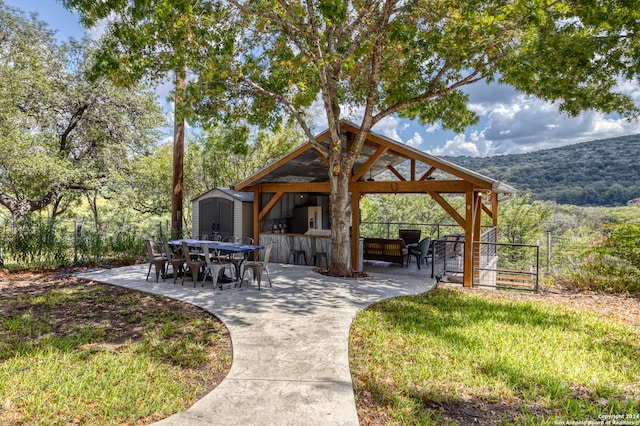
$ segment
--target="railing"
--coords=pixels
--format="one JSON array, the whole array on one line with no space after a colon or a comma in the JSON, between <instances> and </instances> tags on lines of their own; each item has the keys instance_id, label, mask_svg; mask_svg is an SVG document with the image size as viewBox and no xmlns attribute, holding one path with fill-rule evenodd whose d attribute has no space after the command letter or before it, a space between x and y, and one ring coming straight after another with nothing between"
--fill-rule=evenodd
<instances>
[{"instance_id":1,"label":"railing","mask_svg":"<svg viewBox=\"0 0 640 426\"><path fill-rule=\"evenodd\" d=\"M446 276L449 281L455 281L459 278L461 283L464 267L463 258L465 237L461 234L452 234L437 239L433 241L432 252L432 270L431 277L439 281Z\"/></svg>"},{"instance_id":2,"label":"railing","mask_svg":"<svg viewBox=\"0 0 640 426\"><path fill-rule=\"evenodd\" d=\"M439 238L444 235L464 232L463 228L455 224L435 224L407 222L361 222L360 227L360 235L375 238L397 238L400 229L410 229L421 230L422 234L422 238L430 237L434 240Z\"/></svg>"},{"instance_id":3,"label":"railing","mask_svg":"<svg viewBox=\"0 0 640 426\"><path fill-rule=\"evenodd\" d=\"M497 243L497 232L495 228L490 228L481 235L481 241L474 242L473 277L473 285L479 287L486 287L515 290L538 291L539 277L539 261L540 249L538 245ZM445 236L434 241L433 245L432 266L432 278L442 281L461 283L463 278L464 266L464 248L465 236L461 234L454 234Z\"/></svg>"},{"instance_id":4,"label":"railing","mask_svg":"<svg viewBox=\"0 0 640 426\"><path fill-rule=\"evenodd\" d=\"M474 269L473 282L474 286L481 286L502 289L533 291L537 293L539 284L540 254L540 245L497 243L497 235L495 229L482 234L481 241L474 242Z\"/></svg>"}]
</instances>

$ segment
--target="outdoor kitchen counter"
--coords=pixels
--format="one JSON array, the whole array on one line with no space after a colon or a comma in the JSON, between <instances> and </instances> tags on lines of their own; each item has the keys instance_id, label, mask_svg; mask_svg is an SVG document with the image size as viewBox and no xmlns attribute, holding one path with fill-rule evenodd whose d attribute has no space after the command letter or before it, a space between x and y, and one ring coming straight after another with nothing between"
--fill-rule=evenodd
<instances>
[{"instance_id":1,"label":"outdoor kitchen counter","mask_svg":"<svg viewBox=\"0 0 640 426\"><path fill-rule=\"evenodd\" d=\"M265 246L272 242L276 244L273 248L270 257L270 262L279 263L288 263L294 261L289 255L291 250L289 237L293 237L296 250L304 250L306 255L307 263L312 265L311 248L311 238L316 239L316 251L327 253L328 260L330 257L330 236L281 233L261 233L259 237L260 245Z\"/></svg>"}]
</instances>

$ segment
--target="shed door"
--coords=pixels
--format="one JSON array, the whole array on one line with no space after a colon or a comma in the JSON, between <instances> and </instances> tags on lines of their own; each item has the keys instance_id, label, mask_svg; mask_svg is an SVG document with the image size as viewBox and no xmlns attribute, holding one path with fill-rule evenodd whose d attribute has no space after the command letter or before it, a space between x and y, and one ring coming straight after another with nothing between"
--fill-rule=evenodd
<instances>
[{"instance_id":1,"label":"shed door","mask_svg":"<svg viewBox=\"0 0 640 426\"><path fill-rule=\"evenodd\" d=\"M223 237L233 235L234 226L233 201L217 197L205 199L200 201L199 224L200 234L207 234L210 238L213 234L218 233Z\"/></svg>"}]
</instances>

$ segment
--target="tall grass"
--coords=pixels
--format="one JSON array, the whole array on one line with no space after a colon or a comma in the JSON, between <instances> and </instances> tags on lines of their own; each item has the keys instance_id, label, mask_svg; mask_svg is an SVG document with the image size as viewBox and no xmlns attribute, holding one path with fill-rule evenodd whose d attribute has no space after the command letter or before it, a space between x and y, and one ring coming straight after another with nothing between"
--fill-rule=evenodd
<instances>
[{"instance_id":1,"label":"tall grass","mask_svg":"<svg viewBox=\"0 0 640 426\"><path fill-rule=\"evenodd\" d=\"M353 323L350 343L353 375L357 395L371 394L390 415L393 424L442 424L455 419L449 411L453 407L500 407L493 413L483 413L491 424L549 424L567 421L597 420L604 414L640 414L640 330L596 318L596 314L577 314L548 304L488 299L455 291L437 290L424 295L380 302L360 314Z\"/></svg>"},{"instance_id":2,"label":"tall grass","mask_svg":"<svg viewBox=\"0 0 640 426\"><path fill-rule=\"evenodd\" d=\"M76 230L68 223L60 222L55 219L36 214L30 214L23 220L14 222L11 226L0 227L0 267L23 268L32 268L67 265L73 263L98 262L108 260L117 260L132 261L145 255L142 231L132 227L117 225L96 230L92 230L85 227L82 233L76 234Z\"/></svg>"}]
</instances>

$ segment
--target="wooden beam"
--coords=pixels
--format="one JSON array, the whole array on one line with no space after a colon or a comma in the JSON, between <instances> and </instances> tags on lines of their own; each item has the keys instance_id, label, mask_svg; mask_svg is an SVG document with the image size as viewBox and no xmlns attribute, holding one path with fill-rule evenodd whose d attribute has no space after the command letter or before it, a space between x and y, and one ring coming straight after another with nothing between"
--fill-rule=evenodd
<instances>
[{"instance_id":1,"label":"wooden beam","mask_svg":"<svg viewBox=\"0 0 640 426\"><path fill-rule=\"evenodd\" d=\"M411 181L415 181L416 173L416 162L415 158L412 158L410 162L410 179Z\"/></svg>"},{"instance_id":2,"label":"wooden beam","mask_svg":"<svg viewBox=\"0 0 640 426\"><path fill-rule=\"evenodd\" d=\"M380 146L376 151L358 171L352 176L351 181L354 182L359 180L375 163L385 152L387 152L388 148Z\"/></svg>"},{"instance_id":3,"label":"wooden beam","mask_svg":"<svg viewBox=\"0 0 640 426\"><path fill-rule=\"evenodd\" d=\"M370 133L368 138L372 141L380 145L389 147L390 150L399 154L409 159L413 158L427 165L434 166L438 169L471 182L480 188L491 189L490 183L483 179L475 173L467 173L461 168L452 167L451 163L445 162L435 157L400 144L392 141L385 140L385 138Z\"/></svg>"},{"instance_id":4,"label":"wooden beam","mask_svg":"<svg viewBox=\"0 0 640 426\"><path fill-rule=\"evenodd\" d=\"M364 193L424 193L428 192L449 193L465 193L470 190L473 190L473 185L463 180L427 180L423 181L379 181L371 182L365 181L351 182L349 186L350 191Z\"/></svg>"},{"instance_id":5,"label":"wooden beam","mask_svg":"<svg viewBox=\"0 0 640 426\"><path fill-rule=\"evenodd\" d=\"M437 170L435 167L431 166L429 170L422 175L419 180L421 180L419 181L425 180L429 177Z\"/></svg>"},{"instance_id":6,"label":"wooden beam","mask_svg":"<svg viewBox=\"0 0 640 426\"><path fill-rule=\"evenodd\" d=\"M464 228L466 226L465 219L444 199L441 195L436 192L429 192L429 194L459 225Z\"/></svg>"},{"instance_id":7,"label":"wooden beam","mask_svg":"<svg viewBox=\"0 0 640 426\"><path fill-rule=\"evenodd\" d=\"M328 182L302 182L298 183L265 183L260 185L262 188L262 192L272 192L276 193L279 192L292 193L298 192L302 193L306 192L329 193L330 191L330 186Z\"/></svg>"},{"instance_id":8,"label":"wooden beam","mask_svg":"<svg viewBox=\"0 0 640 426\"><path fill-rule=\"evenodd\" d=\"M493 211L490 209L486 205L482 204L482 210L491 218L493 218Z\"/></svg>"},{"instance_id":9,"label":"wooden beam","mask_svg":"<svg viewBox=\"0 0 640 426\"><path fill-rule=\"evenodd\" d=\"M259 220L262 221L267 214L268 214L278 201L280 201L285 193L283 192L278 192L274 194L274 195L265 206L259 213Z\"/></svg>"},{"instance_id":10,"label":"wooden beam","mask_svg":"<svg viewBox=\"0 0 640 426\"><path fill-rule=\"evenodd\" d=\"M326 165L328 166L329 163L328 159L325 154L316 148L314 146L314 149L317 154Z\"/></svg>"},{"instance_id":11,"label":"wooden beam","mask_svg":"<svg viewBox=\"0 0 640 426\"><path fill-rule=\"evenodd\" d=\"M387 165L387 167L398 179L402 181L406 181L406 179L391 165Z\"/></svg>"}]
</instances>

